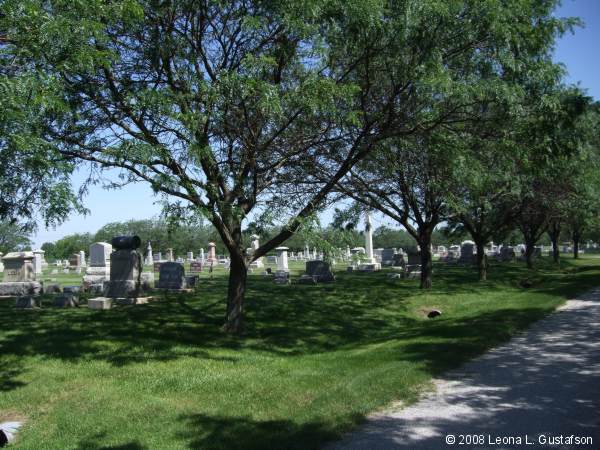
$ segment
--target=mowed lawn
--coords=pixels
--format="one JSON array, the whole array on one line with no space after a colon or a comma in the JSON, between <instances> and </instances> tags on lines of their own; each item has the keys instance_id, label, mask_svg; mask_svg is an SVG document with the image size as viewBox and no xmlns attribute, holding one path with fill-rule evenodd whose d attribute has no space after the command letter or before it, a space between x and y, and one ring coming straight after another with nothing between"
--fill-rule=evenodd
<instances>
[{"instance_id":1,"label":"mowed lawn","mask_svg":"<svg viewBox=\"0 0 600 450\"><path fill-rule=\"evenodd\" d=\"M148 305L118 307L108 311L51 308L49 300L41 311L15 310L14 300L0 299L0 420L25 420L14 449L313 449L358 424L366 415L395 401L413 402L421 391L431 389L430 378L492 347L547 314L567 298L600 283L600 260L585 256L580 261L563 260L562 269L555 269L545 257L535 272L526 271L523 263L493 264L488 282L478 284L474 268L436 264L433 290L421 293L416 280L388 280L386 271L370 274L350 274L340 271L334 284L277 286L257 273L249 277L246 330L242 338L227 337L218 330L223 321L226 275L220 271L210 279L204 272L196 294L170 295ZM441 308L443 316L427 320L424 312L430 308ZM530 278L534 286L523 289L519 281Z\"/></svg>"}]
</instances>

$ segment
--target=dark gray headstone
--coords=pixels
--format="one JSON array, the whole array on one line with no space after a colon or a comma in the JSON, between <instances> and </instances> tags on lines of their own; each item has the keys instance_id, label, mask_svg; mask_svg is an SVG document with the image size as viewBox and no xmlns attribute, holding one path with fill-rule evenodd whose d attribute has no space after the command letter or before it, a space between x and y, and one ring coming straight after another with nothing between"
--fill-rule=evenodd
<instances>
[{"instance_id":1,"label":"dark gray headstone","mask_svg":"<svg viewBox=\"0 0 600 450\"><path fill-rule=\"evenodd\" d=\"M181 263L173 262L164 262L160 268L159 279L157 287L163 289L182 289L186 288L185 271L183 266Z\"/></svg>"},{"instance_id":2,"label":"dark gray headstone","mask_svg":"<svg viewBox=\"0 0 600 450\"><path fill-rule=\"evenodd\" d=\"M317 282L330 282L335 281L335 278L331 271L329 264L327 262L318 260L306 261L306 275L311 276Z\"/></svg>"},{"instance_id":3,"label":"dark gray headstone","mask_svg":"<svg viewBox=\"0 0 600 450\"><path fill-rule=\"evenodd\" d=\"M81 292L81 286L77 286L73 285L75 286L64 286L63 291L63 293L77 294Z\"/></svg>"},{"instance_id":4,"label":"dark gray headstone","mask_svg":"<svg viewBox=\"0 0 600 450\"><path fill-rule=\"evenodd\" d=\"M408 254L408 265L420 265L421 263L421 255L418 253L410 253L412 254Z\"/></svg>"},{"instance_id":5,"label":"dark gray headstone","mask_svg":"<svg viewBox=\"0 0 600 450\"><path fill-rule=\"evenodd\" d=\"M106 285L104 297L117 298L138 297L140 290L140 278L142 263L141 255L135 250L128 249L116 250L111 255L110 280Z\"/></svg>"},{"instance_id":6,"label":"dark gray headstone","mask_svg":"<svg viewBox=\"0 0 600 450\"><path fill-rule=\"evenodd\" d=\"M18 297L16 301L16 308L24 309L28 309L35 308L39 305L36 298L31 296L24 296L22 297Z\"/></svg>"},{"instance_id":7,"label":"dark gray headstone","mask_svg":"<svg viewBox=\"0 0 600 450\"><path fill-rule=\"evenodd\" d=\"M196 287L199 277L198 275L188 275L186 276L185 277L185 281L186 285L188 288L192 288Z\"/></svg>"},{"instance_id":8,"label":"dark gray headstone","mask_svg":"<svg viewBox=\"0 0 600 450\"><path fill-rule=\"evenodd\" d=\"M386 265L388 266L394 264L395 249L391 248L387 248L382 250L381 258L382 262L382 265Z\"/></svg>"},{"instance_id":9,"label":"dark gray headstone","mask_svg":"<svg viewBox=\"0 0 600 450\"><path fill-rule=\"evenodd\" d=\"M398 253L394 255L393 262L393 267L404 267L406 264L406 262L404 254L400 253Z\"/></svg>"},{"instance_id":10,"label":"dark gray headstone","mask_svg":"<svg viewBox=\"0 0 600 450\"><path fill-rule=\"evenodd\" d=\"M59 307L65 308L70 307L79 307L78 297L72 294L63 294L55 297L54 300L54 306Z\"/></svg>"}]
</instances>

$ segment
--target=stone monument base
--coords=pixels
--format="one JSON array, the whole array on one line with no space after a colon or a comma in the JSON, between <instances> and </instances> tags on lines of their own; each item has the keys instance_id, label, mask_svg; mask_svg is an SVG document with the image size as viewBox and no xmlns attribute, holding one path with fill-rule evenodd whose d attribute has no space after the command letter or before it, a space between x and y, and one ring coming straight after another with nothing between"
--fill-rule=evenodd
<instances>
[{"instance_id":1,"label":"stone monument base","mask_svg":"<svg viewBox=\"0 0 600 450\"><path fill-rule=\"evenodd\" d=\"M87 303L88 308L93 309L97 309L102 310L111 309L112 305L112 300L111 298L103 297L96 297L98 298L93 298L88 300Z\"/></svg>"},{"instance_id":2,"label":"stone monument base","mask_svg":"<svg viewBox=\"0 0 600 450\"><path fill-rule=\"evenodd\" d=\"M379 263L368 263L366 264L360 264L358 268L359 271L364 272L372 272L381 270L381 264Z\"/></svg>"},{"instance_id":3,"label":"stone monument base","mask_svg":"<svg viewBox=\"0 0 600 450\"><path fill-rule=\"evenodd\" d=\"M24 282L4 282L0 283L0 296L16 296L37 295L41 293L41 283L37 281L28 281Z\"/></svg>"},{"instance_id":4,"label":"stone monument base","mask_svg":"<svg viewBox=\"0 0 600 450\"><path fill-rule=\"evenodd\" d=\"M137 281L127 280L121 280L119 281L108 281L104 282L103 286L104 296L114 298L124 298L135 297L139 296L141 290L140 285Z\"/></svg>"}]
</instances>

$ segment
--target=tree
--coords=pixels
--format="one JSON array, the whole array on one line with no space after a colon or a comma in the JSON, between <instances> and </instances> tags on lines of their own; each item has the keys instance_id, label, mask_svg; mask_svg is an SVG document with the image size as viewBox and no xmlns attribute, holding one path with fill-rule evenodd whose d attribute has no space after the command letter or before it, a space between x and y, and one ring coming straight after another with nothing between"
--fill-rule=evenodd
<instances>
[{"instance_id":1,"label":"tree","mask_svg":"<svg viewBox=\"0 0 600 450\"><path fill-rule=\"evenodd\" d=\"M5 254L12 251L21 251L32 246L30 238L30 234L26 227L10 221L4 220L0 222L0 252Z\"/></svg>"},{"instance_id":2,"label":"tree","mask_svg":"<svg viewBox=\"0 0 600 450\"><path fill-rule=\"evenodd\" d=\"M250 1L193 1L159 2L139 0L72 2L32 0L3 0L0 26L4 56L20 71L10 73L7 82L13 91L23 93L24 79L37 80L33 100L21 103L45 109L44 116L22 118L28 126L31 149L43 149L49 162L58 160L69 168L87 161L96 181L104 168L123 169L123 183L145 181L156 191L204 215L217 230L231 257L225 330L234 333L241 332L248 263L283 243L321 206L336 183L379 142L442 121L436 110L420 110L421 98L433 82L440 86L448 60L463 52L480 51L479 41L490 30L480 21L482 12L490 19L502 10L501 2L493 2L488 11L476 5L446 11L441 1L415 2L305 1L283 3ZM288 213L280 232L267 241L249 257L243 244L242 225L251 212L275 207ZM306 173L321 166L333 174L327 181L318 181ZM311 186L305 197L284 197L300 185ZM436 36L423 34L434 23Z\"/></svg>"}]
</instances>

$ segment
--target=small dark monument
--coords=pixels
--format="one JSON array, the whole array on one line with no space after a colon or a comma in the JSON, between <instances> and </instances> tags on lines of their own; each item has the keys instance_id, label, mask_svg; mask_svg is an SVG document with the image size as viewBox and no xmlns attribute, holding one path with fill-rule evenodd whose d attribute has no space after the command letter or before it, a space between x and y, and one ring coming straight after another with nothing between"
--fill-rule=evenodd
<instances>
[{"instance_id":1,"label":"small dark monument","mask_svg":"<svg viewBox=\"0 0 600 450\"><path fill-rule=\"evenodd\" d=\"M185 272L183 264L175 262L165 262L160 266L159 280L157 286L160 289L171 289L176 290L185 289L187 286Z\"/></svg>"},{"instance_id":2,"label":"small dark monument","mask_svg":"<svg viewBox=\"0 0 600 450\"><path fill-rule=\"evenodd\" d=\"M289 272L282 271L278 271L274 273L274 275L273 280L275 284L281 285L285 285L290 284L290 281Z\"/></svg>"},{"instance_id":3,"label":"small dark monument","mask_svg":"<svg viewBox=\"0 0 600 450\"><path fill-rule=\"evenodd\" d=\"M16 301L16 308L21 309L31 309L36 308L42 304L38 304L38 298L31 296L21 296L23 297L18 297Z\"/></svg>"},{"instance_id":4,"label":"small dark monument","mask_svg":"<svg viewBox=\"0 0 600 450\"><path fill-rule=\"evenodd\" d=\"M136 250L142 242L138 236L120 236L112 239L112 245L114 250L111 254L110 281L105 284L105 297L116 298L137 298L140 293L141 283L142 255Z\"/></svg>"},{"instance_id":5,"label":"small dark monument","mask_svg":"<svg viewBox=\"0 0 600 450\"><path fill-rule=\"evenodd\" d=\"M153 265L153 272L160 272L160 268L162 264L162 262L154 262Z\"/></svg>"},{"instance_id":6,"label":"small dark monument","mask_svg":"<svg viewBox=\"0 0 600 450\"><path fill-rule=\"evenodd\" d=\"M189 288L195 288L197 285L199 280L199 276L197 275L186 275L185 278L186 286Z\"/></svg>"},{"instance_id":7,"label":"small dark monument","mask_svg":"<svg viewBox=\"0 0 600 450\"><path fill-rule=\"evenodd\" d=\"M403 253L398 253L393 256L393 260L392 265L394 267L400 267L404 268L406 265L406 261Z\"/></svg>"},{"instance_id":8,"label":"small dark monument","mask_svg":"<svg viewBox=\"0 0 600 450\"><path fill-rule=\"evenodd\" d=\"M386 248L381 251L382 266L391 266L393 265L395 261L395 257L396 253L394 248Z\"/></svg>"},{"instance_id":9,"label":"small dark monument","mask_svg":"<svg viewBox=\"0 0 600 450\"><path fill-rule=\"evenodd\" d=\"M69 293L59 295L54 298L54 306L63 308L74 307L79 307L79 302L77 296Z\"/></svg>"},{"instance_id":10,"label":"small dark monument","mask_svg":"<svg viewBox=\"0 0 600 450\"><path fill-rule=\"evenodd\" d=\"M306 261L306 274L302 275L300 279L299 278L299 283L306 284L312 284L322 282L332 282L336 280L332 272L328 263L324 261L316 260Z\"/></svg>"},{"instance_id":11,"label":"small dark monument","mask_svg":"<svg viewBox=\"0 0 600 450\"><path fill-rule=\"evenodd\" d=\"M82 291L81 286L74 285L72 286L64 286L63 291L63 293L76 294L78 294Z\"/></svg>"},{"instance_id":12,"label":"small dark monument","mask_svg":"<svg viewBox=\"0 0 600 450\"><path fill-rule=\"evenodd\" d=\"M203 266L202 262L198 261L191 261L190 264L190 273L198 273L202 272Z\"/></svg>"}]
</instances>

